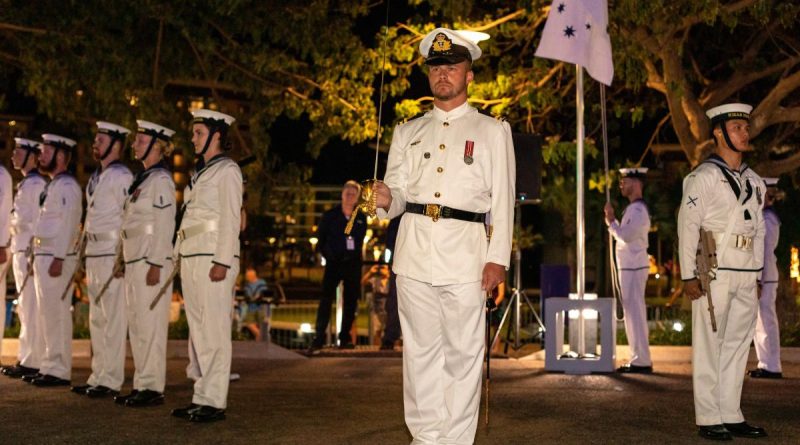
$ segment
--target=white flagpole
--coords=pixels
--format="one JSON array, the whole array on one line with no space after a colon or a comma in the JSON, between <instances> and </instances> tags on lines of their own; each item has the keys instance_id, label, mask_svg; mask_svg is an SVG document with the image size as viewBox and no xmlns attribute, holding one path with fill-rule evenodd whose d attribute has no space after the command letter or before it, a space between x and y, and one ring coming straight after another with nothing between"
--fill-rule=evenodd
<instances>
[{"instance_id":1,"label":"white flagpole","mask_svg":"<svg viewBox=\"0 0 800 445\"><path fill-rule=\"evenodd\" d=\"M577 204L576 215L577 219L576 224L576 272L577 280L576 291L579 300L583 300L585 291L585 238L584 213L584 95L583 69L581 65L576 65L576 104L577 120L576 136L577 140L576 171ZM578 327L579 338L578 353L581 358L585 355L585 338L583 310L579 310Z\"/></svg>"}]
</instances>

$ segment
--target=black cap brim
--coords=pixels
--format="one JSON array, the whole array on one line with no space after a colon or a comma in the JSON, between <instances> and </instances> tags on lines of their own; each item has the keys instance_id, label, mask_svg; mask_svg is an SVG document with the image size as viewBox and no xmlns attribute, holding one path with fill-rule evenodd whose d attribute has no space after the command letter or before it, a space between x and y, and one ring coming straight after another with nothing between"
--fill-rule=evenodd
<instances>
[{"instance_id":1,"label":"black cap brim","mask_svg":"<svg viewBox=\"0 0 800 445\"><path fill-rule=\"evenodd\" d=\"M441 56L434 56L429 58L425 60L425 64L430 66L445 65L452 65L460 63L464 61L470 61L470 58L460 55L443 55Z\"/></svg>"}]
</instances>

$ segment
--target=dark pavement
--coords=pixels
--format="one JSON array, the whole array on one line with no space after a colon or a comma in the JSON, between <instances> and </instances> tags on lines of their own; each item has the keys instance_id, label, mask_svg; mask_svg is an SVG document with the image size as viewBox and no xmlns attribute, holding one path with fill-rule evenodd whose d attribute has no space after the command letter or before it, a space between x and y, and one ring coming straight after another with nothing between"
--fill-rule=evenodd
<instances>
[{"instance_id":1,"label":"dark pavement","mask_svg":"<svg viewBox=\"0 0 800 445\"><path fill-rule=\"evenodd\" d=\"M38 388L0 376L0 444L251 444L406 444L411 441L403 422L401 358L327 357L308 359L234 359L233 371L241 374L241 380L231 384L227 421L210 424L194 424L168 416L170 409L187 405L191 397L191 382L184 377L185 358L170 358L165 406L135 409L115 405L110 399L94 400L72 394L65 388ZM490 428L484 426L484 404L475 444L676 444L709 443L697 437L693 416L690 364L679 358L660 363L656 353L655 375L598 375L580 376L546 373L540 360L495 359L492 363ZM762 444L800 444L800 363L785 363L785 379L778 381L745 379L743 410L749 422L765 427L771 437L756 441ZM88 358L75 358L73 383L83 383L88 375ZM130 379L132 365L129 359L126 376ZM737 439L741 444L754 440Z\"/></svg>"}]
</instances>

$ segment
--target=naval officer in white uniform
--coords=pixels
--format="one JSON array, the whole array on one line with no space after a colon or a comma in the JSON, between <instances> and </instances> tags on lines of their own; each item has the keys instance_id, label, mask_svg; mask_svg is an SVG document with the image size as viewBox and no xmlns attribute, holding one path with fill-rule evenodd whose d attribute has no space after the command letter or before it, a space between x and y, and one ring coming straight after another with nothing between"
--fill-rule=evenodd
<instances>
[{"instance_id":1,"label":"naval officer in white uniform","mask_svg":"<svg viewBox=\"0 0 800 445\"><path fill-rule=\"evenodd\" d=\"M6 309L6 275L12 263L12 252L10 248L11 238L11 220L13 204L13 182L10 174L4 165L0 165L0 303L2 303L0 318L0 357L2 357L2 341L5 327Z\"/></svg>"},{"instance_id":2,"label":"naval officer in white uniform","mask_svg":"<svg viewBox=\"0 0 800 445\"><path fill-rule=\"evenodd\" d=\"M167 336L172 288L170 284L155 306L151 309L154 300L172 273L172 239L174 232L176 208L174 182L164 160L172 151L171 139L174 134L173 130L148 121L137 120L138 129L132 146L135 157L143 164L144 170L136 175L128 190L123 212L122 233L125 266L124 281L129 335L135 370L133 380L133 389L131 393L115 397L115 403L131 407L143 407L163 404L166 373L166 356Z\"/></svg>"},{"instance_id":3,"label":"naval officer in white uniform","mask_svg":"<svg viewBox=\"0 0 800 445\"><path fill-rule=\"evenodd\" d=\"M15 138L16 146L12 156L13 166L25 176L17 186L11 220L12 239L10 249L13 253L14 276L18 293L22 290L18 298L17 312L20 322L18 361L15 366L4 368L3 374L13 378L17 378L38 373L44 353L44 343L37 324L38 307L32 271L31 255L33 230L39 215L39 200L48 181L38 172L38 159L41 143L29 139ZM24 282L26 287L21 289Z\"/></svg>"},{"instance_id":4,"label":"naval officer in white uniform","mask_svg":"<svg viewBox=\"0 0 800 445\"><path fill-rule=\"evenodd\" d=\"M181 266L181 281L190 333L192 359L187 373L197 377L194 384L194 394L190 405L173 410L172 415L195 422L210 422L225 419L232 353L231 330L234 290L235 281L239 271L240 234L243 180L239 166L225 154L228 130L234 121L234 117L215 111L202 109L193 112L192 142L199 160L197 168L184 192L184 212L177 240Z\"/></svg>"},{"instance_id":5,"label":"naval officer in white uniform","mask_svg":"<svg viewBox=\"0 0 800 445\"><path fill-rule=\"evenodd\" d=\"M762 437L767 434L763 429L747 424L740 408L741 394L748 353L753 336L758 305L757 278L763 266L765 226L762 212L765 190L763 180L743 162L743 152L752 150L749 141L749 117L752 107L744 104L727 104L707 110L717 151L691 172L684 180L682 200L678 217L679 255L685 294L692 299L693 388L696 423L701 437L714 440L729 440L732 435L748 437ZM712 233L716 243L717 276L709 285L718 330L713 333L707 299L696 275L696 254L701 228Z\"/></svg>"},{"instance_id":6,"label":"naval officer in white uniform","mask_svg":"<svg viewBox=\"0 0 800 445\"><path fill-rule=\"evenodd\" d=\"M616 265L618 269L626 334L630 351L630 361L616 370L623 373L653 373L648 339L649 331L647 323L645 296L646 283L649 274L648 235L650 228L650 220L648 208L643 198L644 182L648 168L624 168L619 170L621 176L619 186L621 194L630 202L622 213L621 221L617 220L612 203L607 203L604 210L606 224L615 241Z\"/></svg>"},{"instance_id":7,"label":"naval officer in white uniform","mask_svg":"<svg viewBox=\"0 0 800 445\"><path fill-rule=\"evenodd\" d=\"M758 313L754 341L758 362L757 368L748 372L749 377L778 379L782 378L782 369L780 355L780 340L779 325L776 310L776 302L779 279L777 260L775 253L779 239L781 222L773 205L782 192L778 189L778 178L764 178L767 189L764 207L765 234L764 267L760 281L761 288Z\"/></svg>"},{"instance_id":8,"label":"naval officer in white uniform","mask_svg":"<svg viewBox=\"0 0 800 445\"><path fill-rule=\"evenodd\" d=\"M74 140L54 134L44 134L40 162L41 169L51 178L40 198L39 216L34 229L34 281L39 309L37 323L43 337L45 349L38 376L24 378L37 386L66 386L70 383L72 357L71 353L72 335L71 291L62 299L65 288L72 287L71 280L76 267L82 210L82 192L77 180L66 170L77 144Z\"/></svg>"},{"instance_id":9,"label":"naval officer in white uniform","mask_svg":"<svg viewBox=\"0 0 800 445\"><path fill-rule=\"evenodd\" d=\"M84 230L86 239L85 256L87 287L90 304L90 330L92 350L91 374L86 384L73 387L73 392L94 398L118 394L124 379L127 324L124 288L122 276L111 277L117 257L122 248L120 235L124 204L133 176L129 169L119 160L130 130L119 125L99 120L92 148L92 153L99 166L91 176L86 188L87 211ZM101 297L100 292L107 282L108 286Z\"/></svg>"},{"instance_id":10,"label":"naval officer in white uniform","mask_svg":"<svg viewBox=\"0 0 800 445\"><path fill-rule=\"evenodd\" d=\"M479 414L486 294L503 281L510 261L514 196L515 163L510 126L506 122L483 115L467 103L467 87L473 79L471 64L482 54L479 46L457 31L440 28L431 32L422 40L419 49L427 64L429 83L434 96L433 108L422 116L396 127L391 145L385 181L375 186L380 216L392 218L404 212L399 229L393 267L397 280L399 312L404 340L403 362L405 419L415 444L470 444L474 442ZM488 238L486 223L493 227Z\"/></svg>"}]
</instances>

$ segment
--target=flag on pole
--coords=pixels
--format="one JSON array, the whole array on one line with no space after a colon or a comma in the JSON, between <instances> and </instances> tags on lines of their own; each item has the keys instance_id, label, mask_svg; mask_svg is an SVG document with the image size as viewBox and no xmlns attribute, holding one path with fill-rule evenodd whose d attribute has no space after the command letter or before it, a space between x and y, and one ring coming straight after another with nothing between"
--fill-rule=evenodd
<instances>
[{"instance_id":1,"label":"flag on pole","mask_svg":"<svg viewBox=\"0 0 800 445\"><path fill-rule=\"evenodd\" d=\"M558 60L583 66L594 79L610 87L613 77L613 65L610 38L608 32L608 9L606 0L554 0L551 6L540 43L535 54L540 57Z\"/></svg>"}]
</instances>

